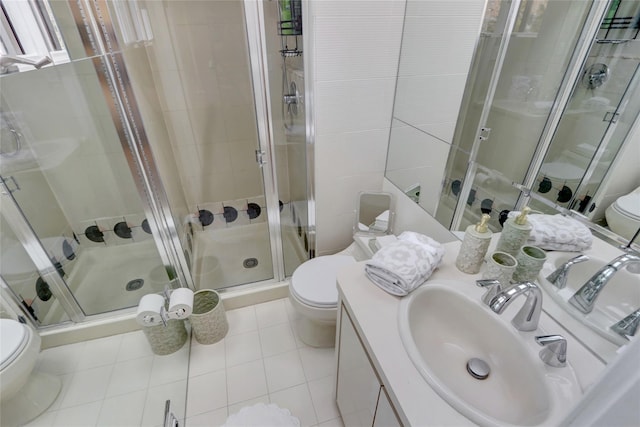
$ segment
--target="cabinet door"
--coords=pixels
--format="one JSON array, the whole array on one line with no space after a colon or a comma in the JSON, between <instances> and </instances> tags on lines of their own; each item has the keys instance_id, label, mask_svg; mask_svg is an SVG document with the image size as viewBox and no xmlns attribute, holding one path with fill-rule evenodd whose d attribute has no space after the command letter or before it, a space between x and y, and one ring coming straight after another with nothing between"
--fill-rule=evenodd
<instances>
[{"instance_id":1,"label":"cabinet door","mask_svg":"<svg viewBox=\"0 0 640 427\"><path fill-rule=\"evenodd\" d=\"M380 385L366 353L360 342L359 338L351 321L343 306L341 312L337 381L337 403L345 426L353 427L364 426L369 427L373 425L378 397L380 390Z\"/></svg>"},{"instance_id":2,"label":"cabinet door","mask_svg":"<svg viewBox=\"0 0 640 427\"><path fill-rule=\"evenodd\" d=\"M379 396L373 427L402 427L402 425L398 419L396 414L391 403L387 394L384 386L381 386Z\"/></svg>"}]
</instances>

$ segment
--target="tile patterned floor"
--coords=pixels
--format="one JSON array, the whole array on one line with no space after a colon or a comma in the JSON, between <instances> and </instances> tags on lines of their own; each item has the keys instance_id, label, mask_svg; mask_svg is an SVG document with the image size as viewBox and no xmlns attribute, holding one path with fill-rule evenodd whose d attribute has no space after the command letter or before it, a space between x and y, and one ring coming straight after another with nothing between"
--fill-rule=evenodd
<instances>
[{"instance_id":1,"label":"tile patterned floor","mask_svg":"<svg viewBox=\"0 0 640 427\"><path fill-rule=\"evenodd\" d=\"M41 353L39 364L41 370L60 376L63 382L63 388L57 400L48 411L28 426L100 427L161 426L165 399L170 398L175 412L179 414L186 405L186 427L212 427L222 425L229 414L237 412L241 407L258 402L275 403L290 410L300 421L302 426L343 427L342 422L333 398L335 379L334 349L318 349L307 346L296 337L294 326L297 316L287 298L228 311L229 332L223 340L213 345L201 345L192 339L190 359L187 364L188 346L169 356L154 356L141 331L48 349ZM183 393L188 387L186 401Z\"/></svg>"}]
</instances>

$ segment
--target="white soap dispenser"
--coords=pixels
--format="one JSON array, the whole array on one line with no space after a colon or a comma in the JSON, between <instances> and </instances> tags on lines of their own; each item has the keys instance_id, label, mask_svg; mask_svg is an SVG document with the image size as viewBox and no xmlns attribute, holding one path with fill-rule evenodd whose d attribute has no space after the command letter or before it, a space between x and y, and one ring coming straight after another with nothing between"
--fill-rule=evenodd
<instances>
[{"instance_id":1,"label":"white soap dispenser","mask_svg":"<svg viewBox=\"0 0 640 427\"><path fill-rule=\"evenodd\" d=\"M456 259L456 267L462 272L470 274L475 274L479 272L491 241L492 233L488 228L487 224L490 218L489 214L483 214L479 223L475 225L471 225L466 229L464 238L460 250Z\"/></svg>"},{"instance_id":2,"label":"white soap dispenser","mask_svg":"<svg viewBox=\"0 0 640 427\"><path fill-rule=\"evenodd\" d=\"M518 216L514 218L510 218L505 221L504 226L495 250L508 253L515 257L518 253L520 249L526 242L529 237L532 227L531 223L527 219L527 214L532 210L528 207L524 207Z\"/></svg>"}]
</instances>

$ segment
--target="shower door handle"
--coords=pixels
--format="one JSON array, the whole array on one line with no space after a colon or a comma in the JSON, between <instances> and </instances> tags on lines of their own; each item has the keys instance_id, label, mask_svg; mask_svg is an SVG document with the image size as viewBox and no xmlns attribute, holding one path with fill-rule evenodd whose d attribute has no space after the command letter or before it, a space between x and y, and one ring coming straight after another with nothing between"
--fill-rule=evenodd
<instances>
[{"instance_id":1,"label":"shower door handle","mask_svg":"<svg viewBox=\"0 0 640 427\"><path fill-rule=\"evenodd\" d=\"M262 150L255 150L255 153L256 161L261 169L267 162L264 158L264 157L266 154L266 152Z\"/></svg>"}]
</instances>

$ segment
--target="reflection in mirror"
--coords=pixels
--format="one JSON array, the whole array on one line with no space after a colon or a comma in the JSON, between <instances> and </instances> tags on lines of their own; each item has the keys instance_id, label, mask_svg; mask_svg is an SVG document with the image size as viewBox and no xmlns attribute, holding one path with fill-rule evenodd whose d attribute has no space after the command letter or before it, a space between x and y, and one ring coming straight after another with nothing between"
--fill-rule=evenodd
<instances>
[{"instance_id":1,"label":"reflection in mirror","mask_svg":"<svg viewBox=\"0 0 640 427\"><path fill-rule=\"evenodd\" d=\"M617 213L623 210L617 200L640 186L638 130L640 45L638 38L640 2L635 0L614 1L603 22L595 2L571 1L525 0L521 2L489 1L482 20L480 36L469 41L470 26L463 31L466 21L454 24L457 34L436 48L418 22L424 23L430 11L422 9L421 18L415 16L416 2L408 0L392 128L385 176L410 198L414 197L412 190L419 186L419 205L449 229L460 230L477 221L482 213L490 213L492 230L500 231L500 213L521 207L528 200L534 210L551 213L573 209L588 221L605 226L611 221L605 211ZM418 59L431 57L444 44L459 62L439 61L436 67ZM585 74L596 64L605 64L609 73L596 84L584 84ZM442 131L457 115L443 117L430 111L437 106L440 112L450 109L452 103L459 107L456 130ZM460 45L475 42L475 52L467 53L470 63L462 64L465 52ZM462 97L462 83L450 80L454 71L468 78ZM626 210L626 218L640 215ZM442 78L445 71L449 73L447 82Z\"/></svg>"},{"instance_id":2,"label":"reflection in mirror","mask_svg":"<svg viewBox=\"0 0 640 427\"><path fill-rule=\"evenodd\" d=\"M380 235L385 234L390 234L392 229L392 223L394 214L393 210L391 194L385 193L363 192L359 194L357 212L357 232Z\"/></svg>"}]
</instances>

